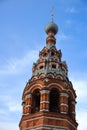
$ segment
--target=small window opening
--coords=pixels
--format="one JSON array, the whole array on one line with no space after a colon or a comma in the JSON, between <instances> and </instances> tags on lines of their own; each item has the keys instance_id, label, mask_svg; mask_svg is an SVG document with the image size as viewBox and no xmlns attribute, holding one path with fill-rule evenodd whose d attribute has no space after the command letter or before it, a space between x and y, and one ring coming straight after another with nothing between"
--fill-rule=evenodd
<instances>
[{"instance_id":1,"label":"small window opening","mask_svg":"<svg viewBox=\"0 0 87 130\"><path fill-rule=\"evenodd\" d=\"M55 53L53 52L51 52L51 56L54 56Z\"/></svg>"},{"instance_id":2,"label":"small window opening","mask_svg":"<svg viewBox=\"0 0 87 130\"><path fill-rule=\"evenodd\" d=\"M54 64L53 63L52 68L56 69L56 65Z\"/></svg>"},{"instance_id":3,"label":"small window opening","mask_svg":"<svg viewBox=\"0 0 87 130\"><path fill-rule=\"evenodd\" d=\"M50 93L50 103L49 108L50 112L58 112L58 105L59 95L57 90L56 89L52 89Z\"/></svg>"},{"instance_id":4,"label":"small window opening","mask_svg":"<svg viewBox=\"0 0 87 130\"><path fill-rule=\"evenodd\" d=\"M36 90L33 95L32 110L32 114L33 113L39 112L40 108L40 94L39 90Z\"/></svg>"},{"instance_id":5,"label":"small window opening","mask_svg":"<svg viewBox=\"0 0 87 130\"><path fill-rule=\"evenodd\" d=\"M43 57L44 55L44 57L47 56L47 53L44 53Z\"/></svg>"},{"instance_id":6,"label":"small window opening","mask_svg":"<svg viewBox=\"0 0 87 130\"><path fill-rule=\"evenodd\" d=\"M43 66L40 66L40 69L43 69Z\"/></svg>"}]
</instances>

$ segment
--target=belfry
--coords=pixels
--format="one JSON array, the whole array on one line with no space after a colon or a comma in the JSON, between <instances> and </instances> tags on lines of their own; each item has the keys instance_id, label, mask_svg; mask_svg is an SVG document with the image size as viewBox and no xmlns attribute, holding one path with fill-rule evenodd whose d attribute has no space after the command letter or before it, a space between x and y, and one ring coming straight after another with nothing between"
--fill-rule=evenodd
<instances>
[{"instance_id":1,"label":"belfry","mask_svg":"<svg viewBox=\"0 0 87 130\"><path fill-rule=\"evenodd\" d=\"M47 24L45 28L45 32L47 33L46 44L44 48L39 52L39 59L33 64L32 71L32 76L27 83L24 89L22 97L22 106L23 110L22 117L20 121L19 126L20 130L77 130L78 123L76 121L75 104L76 106L76 94L72 84L68 76L68 70L67 65L65 61L62 61L62 54L61 50L57 50L56 45L56 40L55 35L56 35L58 31L58 28L57 24L55 24L53 20L51 22Z\"/></svg>"}]
</instances>

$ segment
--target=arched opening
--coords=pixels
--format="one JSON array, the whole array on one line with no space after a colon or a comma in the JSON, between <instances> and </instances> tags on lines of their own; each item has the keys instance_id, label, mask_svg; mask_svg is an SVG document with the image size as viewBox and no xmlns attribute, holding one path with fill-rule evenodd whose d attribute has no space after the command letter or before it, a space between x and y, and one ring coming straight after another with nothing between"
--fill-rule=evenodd
<instances>
[{"instance_id":1,"label":"arched opening","mask_svg":"<svg viewBox=\"0 0 87 130\"><path fill-rule=\"evenodd\" d=\"M46 57L47 55L46 51L43 55L43 57Z\"/></svg>"},{"instance_id":2,"label":"arched opening","mask_svg":"<svg viewBox=\"0 0 87 130\"><path fill-rule=\"evenodd\" d=\"M59 94L57 90L56 89L52 89L50 93L50 101L49 108L50 112L58 112L59 100Z\"/></svg>"},{"instance_id":3,"label":"arched opening","mask_svg":"<svg viewBox=\"0 0 87 130\"><path fill-rule=\"evenodd\" d=\"M52 68L55 69L56 69L56 64L52 64Z\"/></svg>"},{"instance_id":4,"label":"arched opening","mask_svg":"<svg viewBox=\"0 0 87 130\"><path fill-rule=\"evenodd\" d=\"M34 113L39 112L40 108L40 94L39 90L35 90L33 94L32 107L32 113Z\"/></svg>"},{"instance_id":5,"label":"arched opening","mask_svg":"<svg viewBox=\"0 0 87 130\"><path fill-rule=\"evenodd\" d=\"M56 55L55 54L52 50L51 55L52 56Z\"/></svg>"},{"instance_id":6,"label":"arched opening","mask_svg":"<svg viewBox=\"0 0 87 130\"><path fill-rule=\"evenodd\" d=\"M70 97L69 96L68 103L68 114L71 118L72 111L72 107L71 102L72 101Z\"/></svg>"},{"instance_id":7,"label":"arched opening","mask_svg":"<svg viewBox=\"0 0 87 130\"><path fill-rule=\"evenodd\" d=\"M45 67L42 65L41 64L40 69L43 69Z\"/></svg>"}]
</instances>

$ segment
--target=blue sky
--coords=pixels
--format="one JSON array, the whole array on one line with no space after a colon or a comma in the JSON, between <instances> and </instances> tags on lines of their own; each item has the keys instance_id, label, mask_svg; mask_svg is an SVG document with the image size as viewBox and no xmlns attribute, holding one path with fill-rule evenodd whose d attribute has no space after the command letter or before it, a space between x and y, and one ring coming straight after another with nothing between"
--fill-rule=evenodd
<instances>
[{"instance_id":1,"label":"blue sky","mask_svg":"<svg viewBox=\"0 0 87 130\"><path fill-rule=\"evenodd\" d=\"M69 74L69 78L72 82L77 94L77 101L76 110L77 116L76 118L79 124L78 130L87 130L87 124L85 120L87 121L87 92L87 42L86 44L87 38L87 0L24 0L0 0L0 130L18 130L18 126L21 116L22 111L21 108L21 101L22 93L27 81L31 77L32 73L32 65L38 58L39 51L45 46L46 42L46 38L47 36L44 30L46 24L51 21L51 10L54 5L54 20L56 24L57 24L59 28L59 32L56 36L57 42L57 49L61 49L63 55L61 60L66 60L68 66Z\"/></svg>"}]
</instances>

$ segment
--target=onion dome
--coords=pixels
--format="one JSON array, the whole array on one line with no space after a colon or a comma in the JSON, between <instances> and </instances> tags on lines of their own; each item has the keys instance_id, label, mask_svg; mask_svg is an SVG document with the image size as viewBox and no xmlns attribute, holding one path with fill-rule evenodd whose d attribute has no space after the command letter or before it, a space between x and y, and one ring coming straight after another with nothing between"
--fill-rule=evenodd
<instances>
[{"instance_id":1,"label":"onion dome","mask_svg":"<svg viewBox=\"0 0 87 130\"><path fill-rule=\"evenodd\" d=\"M54 33L55 34L58 32L58 28L57 23L56 25L53 21L49 23L45 26L45 32L48 34L50 31Z\"/></svg>"}]
</instances>

